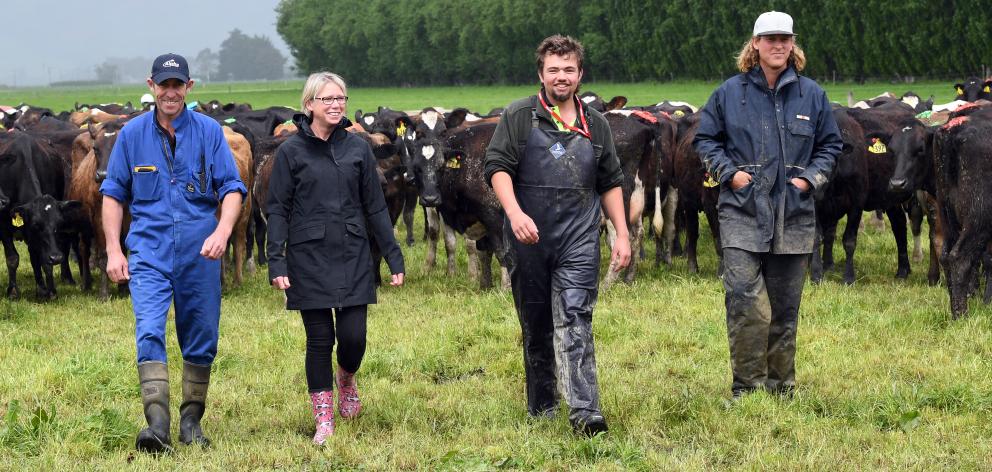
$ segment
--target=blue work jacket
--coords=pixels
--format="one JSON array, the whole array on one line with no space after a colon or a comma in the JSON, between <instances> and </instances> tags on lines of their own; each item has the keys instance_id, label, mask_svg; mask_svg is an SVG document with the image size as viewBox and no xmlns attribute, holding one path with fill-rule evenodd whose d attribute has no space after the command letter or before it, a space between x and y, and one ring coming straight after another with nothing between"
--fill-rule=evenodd
<instances>
[{"instance_id":1,"label":"blue work jacket","mask_svg":"<svg viewBox=\"0 0 992 472\"><path fill-rule=\"evenodd\" d=\"M136 257L165 273L173 273L176 251L199 251L204 241L216 229L218 204L230 192L247 193L220 125L210 117L185 109L172 123L175 130L176 146L173 154L166 132L156 123L154 110L129 121L121 130L110 156L106 178L100 186L101 193L127 205L132 219L126 241L133 263Z\"/></svg>"},{"instance_id":2,"label":"blue work jacket","mask_svg":"<svg viewBox=\"0 0 992 472\"><path fill-rule=\"evenodd\" d=\"M763 71L758 67L728 79L714 92L703 109L694 142L695 149L710 176L720 183L718 208L722 248L732 247L754 252L769 252L779 254L802 254L812 252L815 229L813 190L827 183L843 144L826 94L814 80L798 75L791 65L781 73L774 88L769 88ZM738 170L752 174L752 182L735 192L729 182ZM804 194L788 181L796 177L807 180L812 188Z\"/></svg>"}]
</instances>

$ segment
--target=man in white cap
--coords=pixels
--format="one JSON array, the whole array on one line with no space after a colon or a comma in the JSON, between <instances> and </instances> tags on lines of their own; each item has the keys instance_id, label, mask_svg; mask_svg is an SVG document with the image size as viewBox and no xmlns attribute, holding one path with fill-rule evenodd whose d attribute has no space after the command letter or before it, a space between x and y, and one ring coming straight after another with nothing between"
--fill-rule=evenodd
<instances>
[{"instance_id":1,"label":"man in white cap","mask_svg":"<svg viewBox=\"0 0 992 472\"><path fill-rule=\"evenodd\" d=\"M745 42L736 62L741 73L724 82L712 95L702 111L694 146L710 176L720 183L718 209L724 272L723 278L733 380L731 390L734 398L759 389L790 396L795 387L795 358L798 315L808 256L813 250L815 227L813 191L825 185L843 144L825 92L811 79L799 76L806 62L802 49L796 44L791 15L773 11L761 14L755 22L752 37Z\"/></svg>"}]
</instances>

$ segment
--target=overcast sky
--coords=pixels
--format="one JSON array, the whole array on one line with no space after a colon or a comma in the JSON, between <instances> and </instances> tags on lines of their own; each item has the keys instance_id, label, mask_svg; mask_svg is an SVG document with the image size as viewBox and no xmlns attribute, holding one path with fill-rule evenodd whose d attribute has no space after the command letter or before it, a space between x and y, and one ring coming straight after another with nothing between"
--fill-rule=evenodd
<instances>
[{"instance_id":1,"label":"overcast sky","mask_svg":"<svg viewBox=\"0 0 992 472\"><path fill-rule=\"evenodd\" d=\"M118 0L79 1L53 0L16 0L1 2L0 11L6 31L3 64L0 68L0 84L17 85L44 85L51 81L95 79L94 67L109 57L146 57L150 60L161 53L175 52L192 60L201 49L208 48L216 52L231 30L238 28L247 35L266 35L292 63L287 47L275 30L277 0L168 0L164 1Z\"/></svg>"}]
</instances>

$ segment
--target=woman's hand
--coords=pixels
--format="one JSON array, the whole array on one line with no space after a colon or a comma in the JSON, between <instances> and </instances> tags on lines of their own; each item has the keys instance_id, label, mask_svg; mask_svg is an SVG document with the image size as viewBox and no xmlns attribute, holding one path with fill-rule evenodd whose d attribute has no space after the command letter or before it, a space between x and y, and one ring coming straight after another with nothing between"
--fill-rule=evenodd
<instances>
[{"instance_id":1,"label":"woman's hand","mask_svg":"<svg viewBox=\"0 0 992 472\"><path fill-rule=\"evenodd\" d=\"M396 274L392 274L392 278L390 284L392 286L402 286L404 282L404 273L400 273Z\"/></svg>"},{"instance_id":2,"label":"woman's hand","mask_svg":"<svg viewBox=\"0 0 992 472\"><path fill-rule=\"evenodd\" d=\"M287 290L290 286L290 282L288 276L280 276L271 280L271 285L280 290Z\"/></svg>"}]
</instances>

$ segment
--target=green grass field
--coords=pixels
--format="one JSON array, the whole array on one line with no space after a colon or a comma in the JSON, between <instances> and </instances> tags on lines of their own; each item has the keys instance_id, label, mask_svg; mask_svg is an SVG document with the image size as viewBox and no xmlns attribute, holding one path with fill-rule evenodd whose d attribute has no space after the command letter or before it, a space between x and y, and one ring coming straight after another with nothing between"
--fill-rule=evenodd
<instances>
[{"instance_id":1,"label":"green grass field","mask_svg":"<svg viewBox=\"0 0 992 472\"><path fill-rule=\"evenodd\" d=\"M405 287L380 289L379 304L370 309L368 350L358 379L366 409L357 421L339 421L336 434L323 450L310 445L313 425L303 371L304 332L298 313L284 311L282 295L267 286L264 268L224 294L220 342L204 425L215 446L208 450L180 446L172 456L155 458L133 452L134 435L143 423L135 365L134 323L129 300L121 297L104 303L74 287L61 285L59 299L38 304L24 246L18 278L24 299L0 303L0 470L691 470L989 470L992 466L992 310L973 300L969 318L951 322L946 288L925 285L926 262L915 262L909 280L895 281L895 245L890 232L866 225L858 244L858 282L847 288L834 270L820 286L807 285L801 311L797 364L798 392L792 401L755 393L736 405L728 405L730 377L722 287L715 275L717 261L706 228L700 242L701 274L687 273L685 259L676 259L672 267L654 268L651 243L635 284L619 284L601 294L594 321L603 409L612 431L590 440L573 435L564 414L553 420L531 420L526 416L519 328L508 291L482 291L467 277L464 250L459 248L458 275L449 278L441 267L425 271L425 243L404 250L409 275ZM462 105L485 111L532 91L533 87L353 90L350 110L382 104L399 109ZM624 93L636 104L671 96L700 104L714 84L587 85L605 96ZM174 441L177 433L180 358L171 324L169 330ZM258 104L292 104L296 90L225 95L230 99ZM26 102L52 105L75 101L71 95L53 91ZM891 86L880 85L855 96L863 99ZM20 99L2 93L0 103L20 103Z\"/></svg>"}]
</instances>

